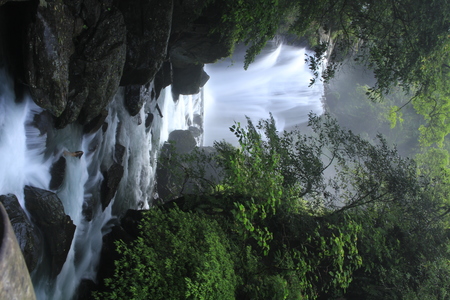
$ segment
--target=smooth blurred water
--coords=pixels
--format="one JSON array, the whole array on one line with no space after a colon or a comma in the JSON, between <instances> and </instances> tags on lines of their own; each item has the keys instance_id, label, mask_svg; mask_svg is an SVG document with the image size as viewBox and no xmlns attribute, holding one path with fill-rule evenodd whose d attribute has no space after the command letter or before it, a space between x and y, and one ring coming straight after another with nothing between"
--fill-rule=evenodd
<instances>
[{"instance_id":1,"label":"smooth blurred water","mask_svg":"<svg viewBox=\"0 0 450 300\"><path fill-rule=\"evenodd\" d=\"M206 71L211 77L204 89L205 97L205 128L204 141L205 145L211 145L216 140L225 140L234 143L235 138L228 128L236 122L246 123L246 115L254 121L268 118L270 112L274 116L279 130L288 129L307 121L310 111L321 114L323 110L321 99L323 94L323 85L320 81L308 88L312 75L305 62L305 49L284 45L271 48L259 55L254 63L250 65L246 72L243 68L242 58L237 57L235 62L232 58L207 66Z\"/></svg>"}]
</instances>

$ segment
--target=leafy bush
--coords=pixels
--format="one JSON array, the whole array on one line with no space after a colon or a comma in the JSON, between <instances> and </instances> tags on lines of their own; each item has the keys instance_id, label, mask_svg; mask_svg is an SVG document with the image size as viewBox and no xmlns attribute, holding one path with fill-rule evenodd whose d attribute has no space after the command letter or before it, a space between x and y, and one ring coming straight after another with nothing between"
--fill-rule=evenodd
<instances>
[{"instance_id":1,"label":"leafy bush","mask_svg":"<svg viewBox=\"0 0 450 300\"><path fill-rule=\"evenodd\" d=\"M177 208L168 210L156 209L148 211L140 226L141 234L130 246L121 241L117 242L117 250L123 257L115 262L116 267L114 277L105 280L105 284L111 291L95 294L96 299L235 299L234 294L237 278L233 269L234 265L229 250L227 238L217 222L205 216L194 213L184 212Z\"/></svg>"}]
</instances>

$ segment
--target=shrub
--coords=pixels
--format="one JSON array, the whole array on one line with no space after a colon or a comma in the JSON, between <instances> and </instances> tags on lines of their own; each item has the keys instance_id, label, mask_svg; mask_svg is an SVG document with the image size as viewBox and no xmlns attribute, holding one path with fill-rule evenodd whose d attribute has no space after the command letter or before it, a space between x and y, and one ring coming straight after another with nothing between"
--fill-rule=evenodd
<instances>
[{"instance_id":1,"label":"shrub","mask_svg":"<svg viewBox=\"0 0 450 300\"><path fill-rule=\"evenodd\" d=\"M117 250L123 257L115 262L116 268L114 278L105 279L105 284L111 291L95 294L96 299L235 299L234 294L237 278L233 270L234 266L229 250L228 240L217 222L205 216L194 213L184 212L177 208L167 210L155 209L148 211L140 226L141 234L130 246L121 241L117 242Z\"/></svg>"}]
</instances>

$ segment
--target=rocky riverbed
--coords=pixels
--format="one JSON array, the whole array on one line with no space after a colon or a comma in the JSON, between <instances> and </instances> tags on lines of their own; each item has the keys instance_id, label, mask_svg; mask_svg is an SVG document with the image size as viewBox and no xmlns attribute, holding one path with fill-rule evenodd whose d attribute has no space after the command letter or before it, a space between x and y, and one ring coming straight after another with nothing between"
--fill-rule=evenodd
<instances>
[{"instance_id":1,"label":"rocky riverbed","mask_svg":"<svg viewBox=\"0 0 450 300\"><path fill-rule=\"evenodd\" d=\"M28 125L39 131L39 136L47 137L47 148L42 155L49 164L49 185L46 189L31 185L24 185L20 195L7 194L0 196L0 201L5 205L30 272L34 272L39 264L47 264L46 273L50 278L57 279L69 254L79 223L84 228L101 211L107 209L118 190L122 177L127 171L130 145L121 145L119 134L121 128L108 129L115 116L107 116L111 111L109 107L119 91L123 94L123 105L131 118L135 118L136 127L143 123L147 133L151 131L152 121L155 115L163 116L157 101L163 89L171 85L173 101L177 101L179 95L196 94L209 78L203 69L204 64L211 63L230 54L229 42L221 39L219 35L210 34L210 30L217 22L217 13L214 7L206 8L202 1L159 0L138 0L124 1L102 0L64 0L16 1L0 0L0 65L12 79L16 103L23 103L27 94L40 108ZM71 218L63 193L57 194L67 176L68 160L76 160L72 150L66 153L53 144L69 127L80 128L78 138L80 142L86 134L92 136L84 154L95 160L97 148L102 146L95 136L112 134L118 136L114 146L108 153L111 157L108 162L98 163L102 175L95 180L92 174L88 174L91 186L97 186L98 196L84 199L81 221ZM59 293L53 293L55 299L67 297ZM197 135L198 127L193 126L192 134Z\"/></svg>"}]
</instances>

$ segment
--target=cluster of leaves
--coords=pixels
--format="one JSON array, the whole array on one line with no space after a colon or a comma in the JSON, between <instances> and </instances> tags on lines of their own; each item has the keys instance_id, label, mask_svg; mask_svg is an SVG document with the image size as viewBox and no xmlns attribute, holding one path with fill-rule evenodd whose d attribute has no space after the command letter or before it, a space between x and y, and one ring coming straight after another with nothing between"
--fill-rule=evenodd
<instances>
[{"instance_id":1,"label":"cluster of leaves","mask_svg":"<svg viewBox=\"0 0 450 300\"><path fill-rule=\"evenodd\" d=\"M148 210L139 227L141 235L129 245L122 241L117 241L117 252L121 255L121 259L115 261L115 272L114 277L105 280L105 284L110 291L95 294L95 299L233 299L237 281L233 268L233 262L226 236L217 222L206 216L182 211L177 208L173 208L167 211L163 209Z\"/></svg>"},{"instance_id":2,"label":"cluster of leaves","mask_svg":"<svg viewBox=\"0 0 450 300\"><path fill-rule=\"evenodd\" d=\"M235 134L240 146L236 148L224 142L215 143L216 152L212 158L220 168L221 178L215 189L182 197L184 204L178 208L170 202L159 208L150 211L141 228L141 236L130 245L118 242L118 250L124 257L116 263L116 276L105 283L112 291L99 295L104 298L124 297L131 299L151 298L202 299L337 299L342 296L357 299L440 299L449 292L447 283L450 273L448 245L448 188L435 189L434 185L447 180L440 171L419 171L415 162L401 157L379 136L377 144L373 144L348 131L342 130L333 119L326 115L321 117L311 115L309 124L313 132L312 136L303 134L299 131L278 133L273 118L253 124L250 119L246 128L236 124L230 128Z\"/></svg>"}]
</instances>

